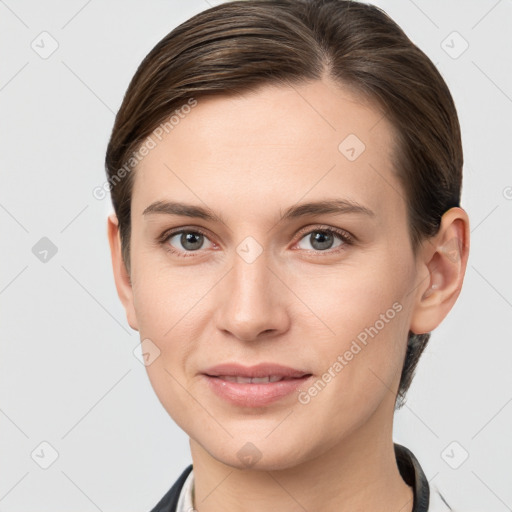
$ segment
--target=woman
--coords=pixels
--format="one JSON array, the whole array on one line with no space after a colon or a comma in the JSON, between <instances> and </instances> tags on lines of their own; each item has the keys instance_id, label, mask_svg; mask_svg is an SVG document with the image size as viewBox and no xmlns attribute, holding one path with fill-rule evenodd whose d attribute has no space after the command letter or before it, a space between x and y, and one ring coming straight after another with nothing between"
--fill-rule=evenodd
<instances>
[{"instance_id":1,"label":"woman","mask_svg":"<svg viewBox=\"0 0 512 512\"><path fill-rule=\"evenodd\" d=\"M133 77L115 121L106 156L106 170L115 213L109 217L108 230L116 287L131 327L139 331L149 379L164 408L190 438L192 462L152 512L217 511L428 511L450 509L428 481L413 453L392 441L393 413L403 402L417 363L433 329L446 317L461 291L469 250L469 219L460 205L463 156L457 114L449 89L432 63L385 13L374 6L341 0L257 0L228 2L199 13L173 30L148 54Z\"/></svg>"}]
</instances>

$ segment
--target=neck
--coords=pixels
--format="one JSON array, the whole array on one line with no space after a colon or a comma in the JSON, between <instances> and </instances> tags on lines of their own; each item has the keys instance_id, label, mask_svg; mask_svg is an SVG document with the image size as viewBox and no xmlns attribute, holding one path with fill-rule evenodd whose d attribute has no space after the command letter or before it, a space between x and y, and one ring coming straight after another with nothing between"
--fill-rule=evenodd
<instances>
[{"instance_id":1,"label":"neck","mask_svg":"<svg viewBox=\"0 0 512 512\"><path fill-rule=\"evenodd\" d=\"M291 467L284 467L276 470L240 469L227 465L212 457L201 445L190 438L190 443L194 474L194 507L197 512L258 512L270 510L292 511L299 510L320 510L324 512L345 512L357 510L380 512L394 510L401 512L412 512L413 490L403 481L397 466L392 438L392 415L388 425L382 424L387 415L377 411L367 423L319 455Z\"/></svg>"}]
</instances>

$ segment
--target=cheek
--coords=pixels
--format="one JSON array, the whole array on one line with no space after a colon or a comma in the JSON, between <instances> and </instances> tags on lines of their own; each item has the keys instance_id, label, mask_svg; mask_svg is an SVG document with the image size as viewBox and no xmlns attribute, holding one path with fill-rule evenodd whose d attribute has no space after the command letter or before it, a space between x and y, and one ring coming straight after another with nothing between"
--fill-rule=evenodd
<instances>
[{"instance_id":1,"label":"cheek","mask_svg":"<svg viewBox=\"0 0 512 512\"><path fill-rule=\"evenodd\" d=\"M134 288L134 299L141 340L150 340L150 345L158 355L146 368L151 385L162 406L179 426L185 431L190 431L192 419L202 412L195 408L195 403L188 390L190 383L187 371L190 355L194 350L195 340L199 339L197 317L200 308L195 308L200 298L199 293L188 287L177 278L173 279L161 272L146 270L139 274L139 282Z\"/></svg>"},{"instance_id":2,"label":"cheek","mask_svg":"<svg viewBox=\"0 0 512 512\"><path fill-rule=\"evenodd\" d=\"M408 328L408 312L409 305L406 301L411 276L406 262L398 260L391 252L388 258L381 252L377 258L361 267L346 268L315 280L315 286L308 289L308 304L328 328L322 329L325 334L322 338L318 353L322 360L325 379L336 383L328 386L350 407L357 407L355 400L365 397L371 402L375 402L377 397L389 392L397 385L405 353ZM316 325L321 325L317 318Z\"/></svg>"},{"instance_id":3,"label":"cheek","mask_svg":"<svg viewBox=\"0 0 512 512\"><path fill-rule=\"evenodd\" d=\"M192 267L172 267L168 260L163 248L150 251L141 251L134 255L133 266L133 291L134 307L142 336L148 337L153 336L165 343L175 332L184 331L197 314L196 307L212 286L215 276L199 273Z\"/></svg>"},{"instance_id":4,"label":"cheek","mask_svg":"<svg viewBox=\"0 0 512 512\"><path fill-rule=\"evenodd\" d=\"M294 283L294 289L299 297L305 297L304 303L317 317L317 325L322 320L325 326L326 339L335 338L348 341L377 323L378 331L389 331L389 324L396 324L401 316L397 314L398 307L393 308L394 303L402 303L407 278L403 271L385 255L380 254L356 265L345 265L330 269L322 275L304 275Z\"/></svg>"},{"instance_id":5,"label":"cheek","mask_svg":"<svg viewBox=\"0 0 512 512\"><path fill-rule=\"evenodd\" d=\"M388 410L393 407L404 355L407 330L403 328L406 311L400 301L394 301L393 294L383 295L372 283L353 290L353 294L338 293L339 301L330 309L324 308L325 320L336 334L319 342L317 355L323 364L316 366L322 368L314 382L299 395L300 413L306 424L308 417L314 417L317 425L331 425L332 429L328 437L333 442L364 424L382 405Z\"/></svg>"}]
</instances>

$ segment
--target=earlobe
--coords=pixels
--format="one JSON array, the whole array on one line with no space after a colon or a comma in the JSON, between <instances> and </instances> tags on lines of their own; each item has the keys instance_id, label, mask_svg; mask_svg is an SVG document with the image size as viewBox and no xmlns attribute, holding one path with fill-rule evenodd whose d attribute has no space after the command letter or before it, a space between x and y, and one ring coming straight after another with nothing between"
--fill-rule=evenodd
<instances>
[{"instance_id":1,"label":"earlobe","mask_svg":"<svg viewBox=\"0 0 512 512\"><path fill-rule=\"evenodd\" d=\"M117 216L113 213L108 217L107 224L107 232L109 241L114 279L118 295L125 309L128 322L131 328L138 331L138 325L135 313L133 298L133 292L131 280L122 257L121 243L119 233L119 228Z\"/></svg>"},{"instance_id":2,"label":"earlobe","mask_svg":"<svg viewBox=\"0 0 512 512\"><path fill-rule=\"evenodd\" d=\"M438 326L452 308L460 293L466 268L469 251L469 220L466 212L461 207L453 207L443 215L438 233L424 244L420 254L422 270L421 274L425 276L419 284L415 307L411 320L410 330L416 334L420 334L430 332Z\"/></svg>"}]
</instances>

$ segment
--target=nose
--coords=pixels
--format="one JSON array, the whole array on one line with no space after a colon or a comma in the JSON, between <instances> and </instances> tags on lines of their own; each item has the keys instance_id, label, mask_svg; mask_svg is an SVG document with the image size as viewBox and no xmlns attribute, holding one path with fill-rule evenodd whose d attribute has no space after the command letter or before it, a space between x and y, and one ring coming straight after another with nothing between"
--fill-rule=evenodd
<instances>
[{"instance_id":1,"label":"nose","mask_svg":"<svg viewBox=\"0 0 512 512\"><path fill-rule=\"evenodd\" d=\"M287 309L286 302L289 298L290 293L283 282L283 278L270 266L265 251L254 261L248 262L237 254L234 255L232 268L219 284L220 295L216 314L217 328L243 341L250 341L279 335L286 331L289 327L290 318Z\"/></svg>"}]
</instances>

